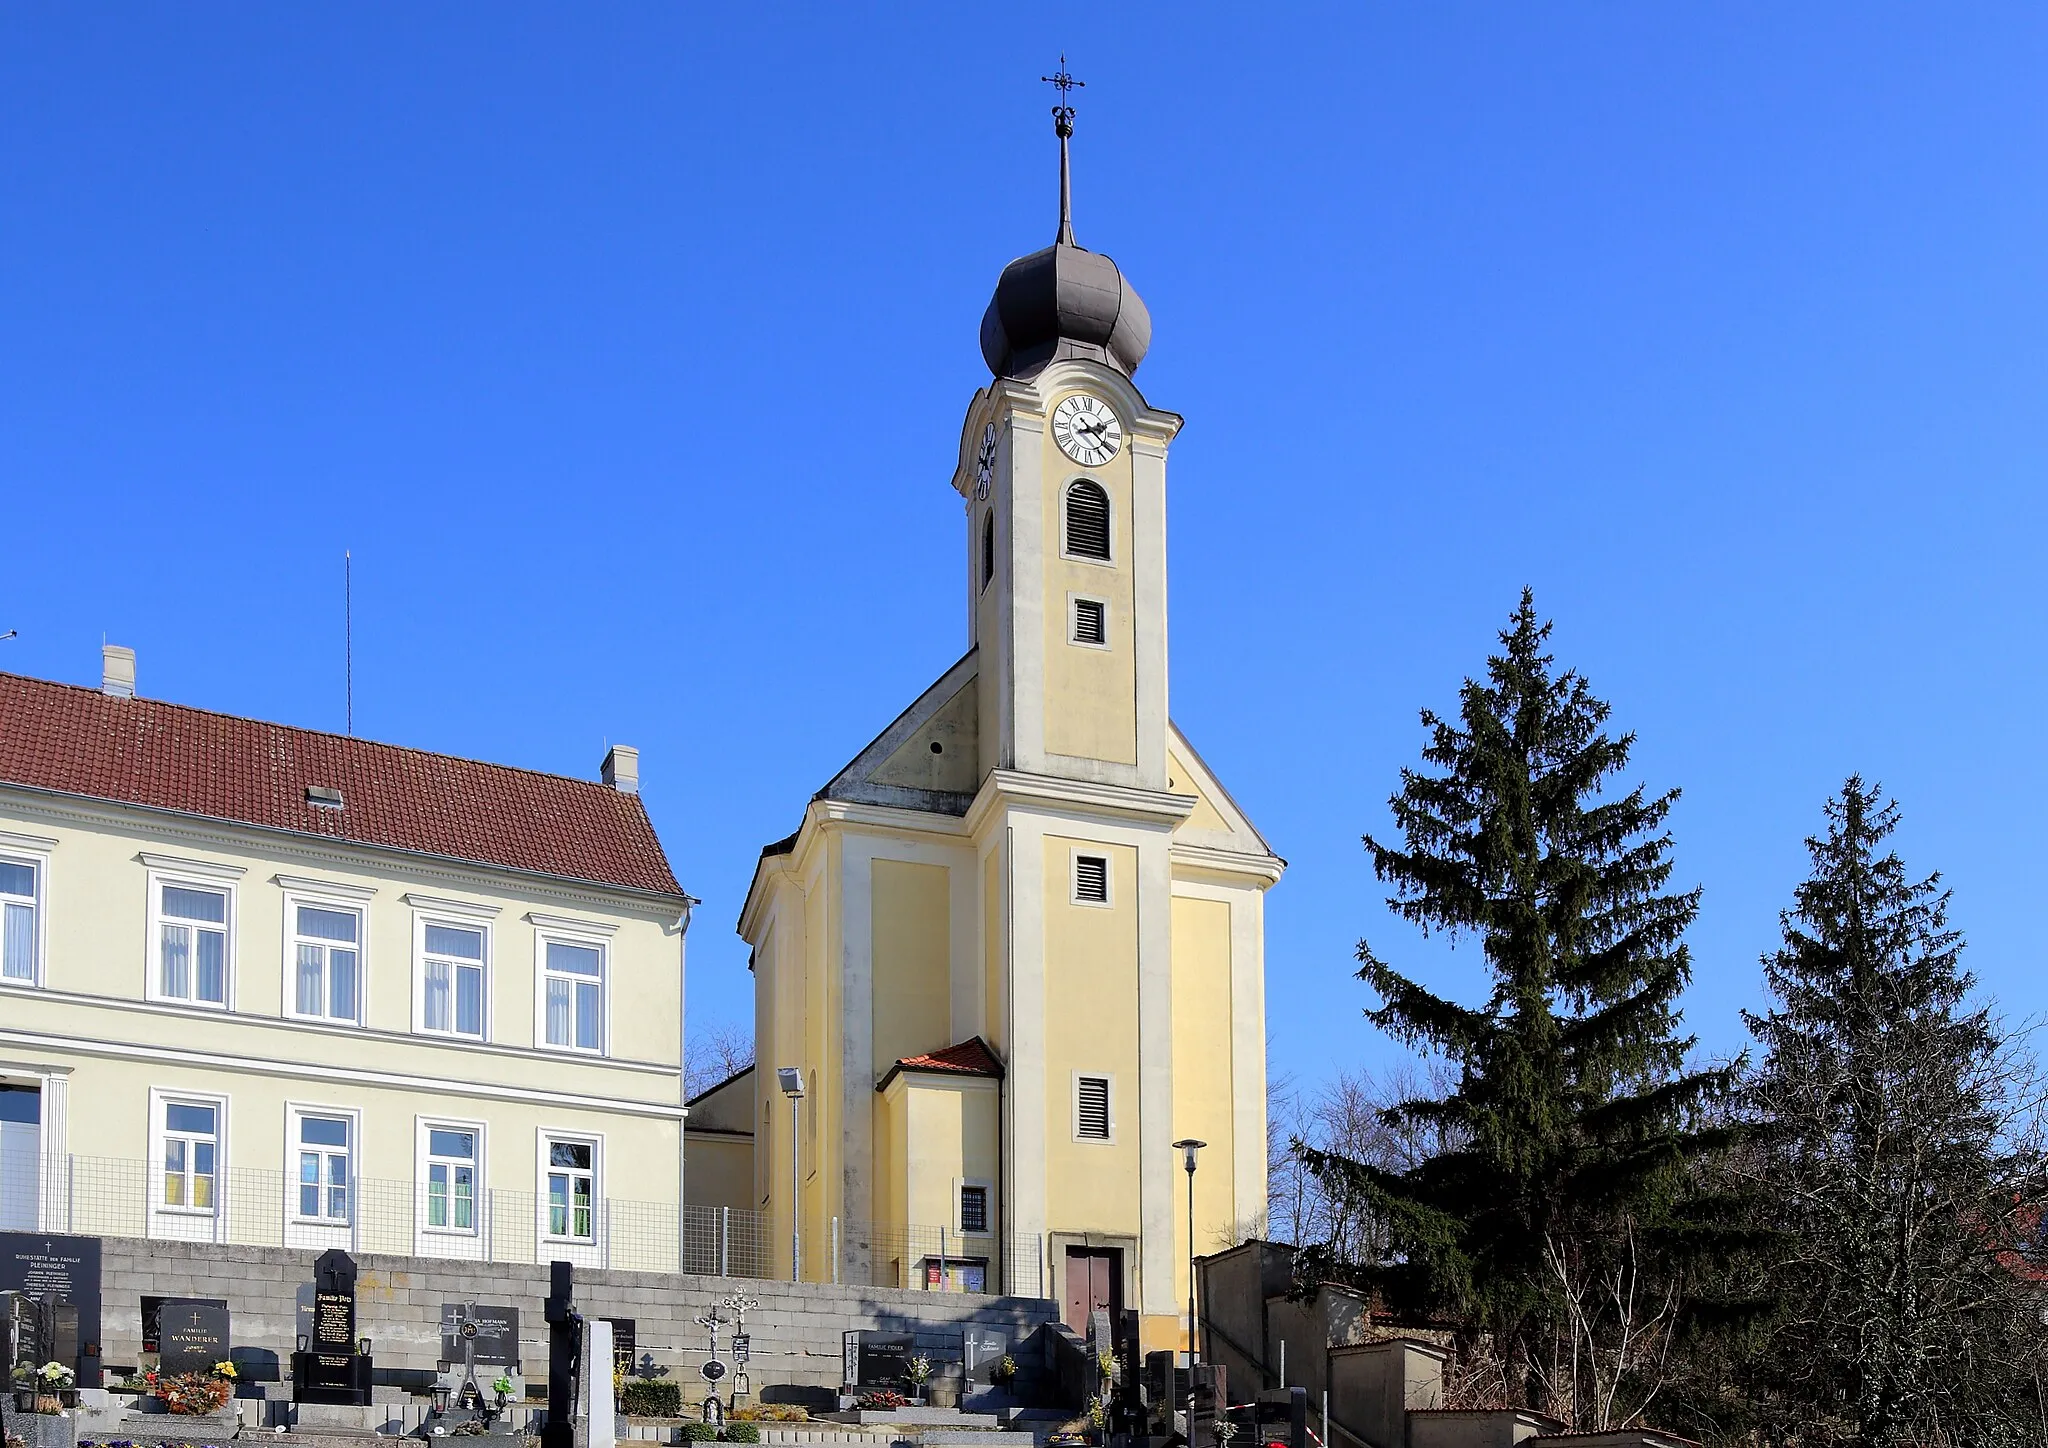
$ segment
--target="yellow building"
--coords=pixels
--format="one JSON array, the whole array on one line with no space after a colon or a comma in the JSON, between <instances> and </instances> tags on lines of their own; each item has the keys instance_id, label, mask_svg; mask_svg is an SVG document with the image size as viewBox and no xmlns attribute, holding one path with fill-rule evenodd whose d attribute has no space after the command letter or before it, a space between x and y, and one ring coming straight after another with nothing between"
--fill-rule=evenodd
<instances>
[{"instance_id":1,"label":"yellow building","mask_svg":"<svg viewBox=\"0 0 2048 1448\"><path fill-rule=\"evenodd\" d=\"M961 500L966 653L815 796L794 835L763 850L738 925L754 954L758 1069L714 1094L752 1096L754 1205L771 1213L777 1242L801 1239L803 1276L1026 1291L1059 1299L1076 1327L1093 1307L1138 1308L1148 1346L1184 1345L1190 1235L1179 1139L1200 1139L1192 1247L1210 1253L1262 1221L1267 1201L1262 898L1284 867L1168 716L1166 461L1182 419L1150 405L1132 379L1151 339L1148 313L1112 261L1076 246L1064 214L1057 243L1006 268L981 326L992 381L969 402L952 487Z\"/></svg>"},{"instance_id":2,"label":"yellow building","mask_svg":"<svg viewBox=\"0 0 2048 1448\"><path fill-rule=\"evenodd\" d=\"M691 900L678 888L639 796L636 751L614 747L597 782L575 780L227 716L135 696L133 653L110 647L101 691L0 674L0 1228L478 1258L674 1269L681 1259L683 933Z\"/></svg>"}]
</instances>

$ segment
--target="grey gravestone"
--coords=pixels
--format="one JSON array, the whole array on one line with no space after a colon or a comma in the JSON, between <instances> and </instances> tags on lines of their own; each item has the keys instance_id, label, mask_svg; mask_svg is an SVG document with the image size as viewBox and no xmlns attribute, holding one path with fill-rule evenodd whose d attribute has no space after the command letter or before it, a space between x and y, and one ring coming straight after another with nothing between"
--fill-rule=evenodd
<instances>
[{"instance_id":1,"label":"grey gravestone","mask_svg":"<svg viewBox=\"0 0 2048 1448\"><path fill-rule=\"evenodd\" d=\"M475 1323L477 1330L473 1340L474 1363L518 1369L519 1362L518 1313L516 1308L472 1303L444 1303L441 1313L440 1326L441 1338L440 1359L442 1367L455 1367L465 1362L465 1349L461 1329L465 1320Z\"/></svg>"},{"instance_id":2,"label":"grey gravestone","mask_svg":"<svg viewBox=\"0 0 2048 1448\"><path fill-rule=\"evenodd\" d=\"M92 1388L102 1387L101 1328L101 1243L98 1237L0 1231L0 1291L16 1291L39 1302L52 1295L76 1309L78 1342L77 1357L70 1364L78 1375L78 1386Z\"/></svg>"},{"instance_id":3,"label":"grey gravestone","mask_svg":"<svg viewBox=\"0 0 2048 1448\"><path fill-rule=\"evenodd\" d=\"M966 1378L971 1383L984 1385L993 1382L992 1375L1008 1352L1008 1340L1004 1335L987 1330L970 1326L963 1335L963 1360Z\"/></svg>"},{"instance_id":4,"label":"grey gravestone","mask_svg":"<svg viewBox=\"0 0 2048 1448\"><path fill-rule=\"evenodd\" d=\"M142 1335L141 1351L147 1354L156 1354L161 1352L160 1331L160 1320L162 1307L165 1303L198 1302L226 1309L228 1305L224 1299L179 1298L145 1295L141 1299Z\"/></svg>"},{"instance_id":5,"label":"grey gravestone","mask_svg":"<svg viewBox=\"0 0 2048 1448\"><path fill-rule=\"evenodd\" d=\"M160 1371L168 1375L210 1371L216 1363L229 1358L230 1316L227 1308L214 1300L165 1299L159 1309L159 1337Z\"/></svg>"}]
</instances>

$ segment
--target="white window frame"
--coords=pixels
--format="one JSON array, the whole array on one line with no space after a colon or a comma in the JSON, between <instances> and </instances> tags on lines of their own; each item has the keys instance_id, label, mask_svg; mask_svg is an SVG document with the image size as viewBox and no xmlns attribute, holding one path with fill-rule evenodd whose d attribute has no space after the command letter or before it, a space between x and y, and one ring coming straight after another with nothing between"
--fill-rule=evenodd
<instances>
[{"instance_id":1,"label":"white window frame","mask_svg":"<svg viewBox=\"0 0 2048 1448\"><path fill-rule=\"evenodd\" d=\"M540 1241L572 1248L585 1248L601 1254L604 1246L605 1160L605 1137L600 1133L540 1127L536 1133L536 1229ZM550 1147L556 1143L588 1146L591 1150L591 1233L586 1237L558 1234L549 1230L550 1203L548 1181L550 1173ZM574 1212L572 1193L570 1200L571 1226Z\"/></svg>"},{"instance_id":2,"label":"white window frame","mask_svg":"<svg viewBox=\"0 0 2048 1448\"><path fill-rule=\"evenodd\" d=\"M488 1126L484 1121L437 1115L415 1116L416 1254L422 1256L482 1259L488 1239L488 1194L486 1173L489 1149ZM438 1130L462 1132L475 1137L472 1190L472 1226L465 1228L451 1225L435 1226L430 1222L430 1169L434 1158L431 1148L431 1132Z\"/></svg>"},{"instance_id":3,"label":"white window frame","mask_svg":"<svg viewBox=\"0 0 2048 1448\"><path fill-rule=\"evenodd\" d=\"M149 1088L149 1158L147 1176L149 1233L153 1238L221 1242L227 1240L227 1209L229 1198L230 1125L229 1096L220 1093L153 1087ZM207 1208L168 1205L164 1200L165 1147L168 1136L167 1109L174 1105L205 1106L216 1111L214 1194L213 1206Z\"/></svg>"},{"instance_id":4,"label":"white window frame","mask_svg":"<svg viewBox=\"0 0 2048 1448\"><path fill-rule=\"evenodd\" d=\"M997 1213L994 1183L984 1178L954 1178L953 1186L954 1218L953 1225L956 1233L964 1237L993 1237ZM978 1231L972 1231L965 1225L964 1204L964 1191L977 1188L983 1192L984 1208L984 1227Z\"/></svg>"},{"instance_id":5,"label":"white window frame","mask_svg":"<svg viewBox=\"0 0 2048 1448\"><path fill-rule=\"evenodd\" d=\"M0 988L37 989L45 984L47 950L51 857L58 841L0 831L0 862L27 866L35 872L35 890L29 901L33 915L30 951L30 973L27 978L0 976ZM23 897L5 896L6 903L19 903Z\"/></svg>"},{"instance_id":6,"label":"white window frame","mask_svg":"<svg viewBox=\"0 0 2048 1448\"><path fill-rule=\"evenodd\" d=\"M374 888L348 886L279 876L277 881L284 886L281 961L283 1015L288 1019L335 1025L363 1026L368 1020L369 942L371 923L369 904ZM353 1017L340 1017L325 1013L304 1013L297 1009L297 911L300 905L353 915L357 918L356 1013ZM330 998L327 972L323 970L323 1001Z\"/></svg>"},{"instance_id":7,"label":"white window frame","mask_svg":"<svg viewBox=\"0 0 2048 1448\"><path fill-rule=\"evenodd\" d=\"M1086 474L1074 474L1061 483L1059 517L1059 555L1063 560L1096 567L1113 569L1117 567L1118 548L1116 495L1103 479ZM1068 513L1074 484L1085 481L1100 489L1105 497L1107 509L1108 558L1098 558L1069 551Z\"/></svg>"},{"instance_id":8,"label":"white window frame","mask_svg":"<svg viewBox=\"0 0 2048 1448\"><path fill-rule=\"evenodd\" d=\"M437 902L433 908L415 903L412 928L413 1026L414 1033L451 1041L489 1042L492 1038L493 963L495 951L493 920L498 911L478 909L466 911L449 908L450 902ZM428 1026L426 1005L427 967L426 931L431 926L475 932L482 936L479 993L479 1031L473 1035L451 1027L444 1030ZM454 982L451 978L450 1019L454 1021Z\"/></svg>"},{"instance_id":9,"label":"white window frame","mask_svg":"<svg viewBox=\"0 0 2048 1448\"><path fill-rule=\"evenodd\" d=\"M1099 1071L1077 1071L1072 1072L1070 1100L1070 1128L1073 1142L1089 1145L1113 1145L1117 1142L1116 1079L1114 1073ZM1107 1135L1102 1137L1083 1135L1081 1129L1080 1102L1080 1083L1084 1078L1104 1081L1107 1116Z\"/></svg>"},{"instance_id":10,"label":"white window frame","mask_svg":"<svg viewBox=\"0 0 2048 1448\"><path fill-rule=\"evenodd\" d=\"M1109 848L1104 846L1077 846L1071 847L1068 877L1070 904L1093 909L1113 909L1115 902L1115 856ZM1079 893L1079 859L1084 856L1102 860L1104 865L1104 900L1084 899Z\"/></svg>"},{"instance_id":11,"label":"white window frame","mask_svg":"<svg viewBox=\"0 0 2048 1448\"><path fill-rule=\"evenodd\" d=\"M540 1050L589 1057L604 1057L609 1054L611 1038L610 1024L613 989L612 937L617 927L530 913L527 919L535 925L534 964L534 1047ZM550 975L547 963L547 946L551 942L599 951L597 1044L596 1048L550 1042L547 1033L547 985ZM571 974L563 977L572 982L590 978ZM574 1034L574 996L572 983L572 1038Z\"/></svg>"},{"instance_id":12,"label":"white window frame","mask_svg":"<svg viewBox=\"0 0 2048 1448\"><path fill-rule=\"evenodd\" d=\"M361 1217L360 1179L363 1144L360 1109L288 1100L285 1109L284 1208L288 1247L303 1248L351 1245ZM300 1122L307 1117L342 1119L347 1125L347 1213L344 1218L303 1215L301 1207L300 1155L305 1149L300 1136ZM324 1174L319 1187L323 1194L330 1188ZM331 1146L317 1149L323 1157L332 1153Z\"/></svg>"},{"instance_id":13,"label":"white window frame","mask_svg":"<svg viewBox=\"0 0 2048 1448\"><path fill-rule=\"evenodd\" d=\"M247 870L240 867L144 854L141 858L146 867L146 1000L217 1012L232 1012L236 1009L239 911L238 883ZM222 1002L170 995L162 990L162 928L166 920L177 919L163 914L163 891L166 885L225 894ZM197 966L196 953L192 963L193 983L196 987Z\"/></svg>"},{"instance_id":14,"label":"white window frame","mask_svg":"<svg viewBox=\"0 0 2048 1448\"><path fill-rule=\"evenodd\" d=\"M1072 646L1108 652L1111 647L1112 610L1109 600L1095 595L1069 592L1067 608L1068 615L1067 642ZM1079 635L1080 606L1084 603L1092 604L1100 608L1102 615L1102 641L1098 643L1082 639Z\"/></svg>"}]
</instances>

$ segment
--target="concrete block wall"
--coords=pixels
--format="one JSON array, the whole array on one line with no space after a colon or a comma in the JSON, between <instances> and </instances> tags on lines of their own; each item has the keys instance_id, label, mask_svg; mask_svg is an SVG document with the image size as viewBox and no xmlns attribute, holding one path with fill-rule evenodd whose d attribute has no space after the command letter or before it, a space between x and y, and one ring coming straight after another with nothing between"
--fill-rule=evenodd
<instances>
[{"instance_id":1,"label":"concrete block wall","mask_svg":"<svg viewBox=\"0 0 2048 1448\"><path fill-rule=\"evenodd\" d=\"M755 1393L775 1383L831 1388L841 1381L842 1333L858 1329L910 1332L935 1359L957 1359L966 1328L1002 1333L1016 1344L1059 1314L1051 1301L680 1274L576 1269L576 1303L586 1315L635 1319L638 1354L669 1370L689 1401L700 1401L705 1387L697 1369L709 1354L708 1334L693 1320L730 1292L746 1292L762 1304L746 1316L753 1357L747 1366ZM315 1251L109 1238L103 1240L102 1355L109 1367L133 1365L139 1358L142 1295L218 1298L229 1302L233 1346L275 1352L286 1367L300 1330L300 1300L310 1301ZM530 1382L544 1380L548 1345L542 1307L549 1283L547 1266L462 1262L366 1254L359 1257L357 1334L371 1339L378 1368L433 1369L439 1357L439 1317L443 1303L473 1301L518 1308L522 1366ZM729 1360L729 1325L720 1331L720 1354Z\"/></svg>"}]
</instances>

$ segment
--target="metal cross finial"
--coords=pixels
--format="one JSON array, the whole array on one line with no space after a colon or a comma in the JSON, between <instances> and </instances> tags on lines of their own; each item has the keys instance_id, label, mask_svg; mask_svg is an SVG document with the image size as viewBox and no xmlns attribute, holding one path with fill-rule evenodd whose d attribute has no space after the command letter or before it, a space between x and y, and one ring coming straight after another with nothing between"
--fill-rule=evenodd
<instances>
[{"instance_id":1,"label":"metal cross finial","mask_svg":"<svg viewBox=\"0 0 2048 1448\"><path fill-rule=\"evenodd\" d=\"M1051 109L1061 150L1060 189L1060 216L1056 244L1075 245L1071 221L1071 198L1069 140L1072 135L1075 111L1070 102L1070 90L1084 87L1086 83L1074 79L1066 68L1066 58L1062 53L1058 70L1054 75L1041 77L1042 81L1055 85L1059 93L1059 102Z\"/></svg>"}]
</instances>

